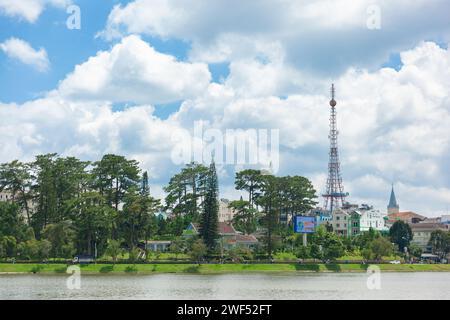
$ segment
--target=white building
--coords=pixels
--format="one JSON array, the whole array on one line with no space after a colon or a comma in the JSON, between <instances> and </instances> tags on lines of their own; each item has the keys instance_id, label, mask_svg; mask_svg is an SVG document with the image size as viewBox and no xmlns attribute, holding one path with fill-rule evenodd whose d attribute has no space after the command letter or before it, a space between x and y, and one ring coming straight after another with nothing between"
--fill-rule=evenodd
<instances>
[{"instance_id":1,"label":"white building","mask_svg":"<svg viewBox=\"0 0 450 320\"><path fill-rule=\"evenodd\" d=\"M385 224L387 218L387 214L373 208L373 207L363 204L356 211L360 216L360 232L369 231L370 228L380 231L389 231Z\"/></svg>"},{"instance_id":2,"label":"white building","mask_svg":"<svg viewBox=\"0 0 450 320\"><path fill-rule=\"evenodd\" d=\"M12 194L10 192L6 191L2 191L1 193L0 191L0 201L4 202L8 201L12 201L13 199Z\"/></svg>"},{"instance_id":3,"label":"white building","mask_svg":"<svg viewBox=\"0 0 450 320\"><path fill-rule=\"evenodd\" d=\"M219 217L219 222L231 222L236 213L234 209L229 208L230 201L227 199L220 199L219 204L219 214L218 219Z\"/></svg>"}]
</instances>

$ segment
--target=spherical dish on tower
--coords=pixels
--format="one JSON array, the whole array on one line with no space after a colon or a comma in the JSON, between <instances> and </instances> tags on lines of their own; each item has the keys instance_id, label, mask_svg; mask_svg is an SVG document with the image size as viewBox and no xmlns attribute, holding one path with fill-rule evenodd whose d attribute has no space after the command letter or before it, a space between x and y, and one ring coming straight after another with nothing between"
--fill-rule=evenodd
<instances>
[{"instance_id":1,"label":"spherical dish on tower","mask_svg":"<svg viewBox=\"0 0 450 320\"><path fill-rule=\"evenodd\" d=\"M333 98L331 101L330 99L330 106L335 107L337 103Z\"/></svg>"}]
</instances>

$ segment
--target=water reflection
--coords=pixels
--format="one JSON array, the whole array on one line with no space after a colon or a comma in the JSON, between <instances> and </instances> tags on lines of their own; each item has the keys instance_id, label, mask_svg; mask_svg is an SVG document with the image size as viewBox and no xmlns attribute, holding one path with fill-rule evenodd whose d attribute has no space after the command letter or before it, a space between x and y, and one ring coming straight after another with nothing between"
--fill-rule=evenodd
<instances>
[{"instance_id":1,"label":"water reflection","mask_svg":"<svg viewBox=\"0 0 450 320\"><path fill-rule=\"evenodd\" d=\"M252 299L297 299L301 300L314 299L450 299L450 273L382 273L381 278L381 290L368 290L366 284L367 278L366 274L259 274L193 275L163 274L142 276L138 275L82 275L81 290L69 290L66 286L67 276L59 275L0 275L0 299L188 299L222 299L229 300Z\"/></svg>"}]
</instances>

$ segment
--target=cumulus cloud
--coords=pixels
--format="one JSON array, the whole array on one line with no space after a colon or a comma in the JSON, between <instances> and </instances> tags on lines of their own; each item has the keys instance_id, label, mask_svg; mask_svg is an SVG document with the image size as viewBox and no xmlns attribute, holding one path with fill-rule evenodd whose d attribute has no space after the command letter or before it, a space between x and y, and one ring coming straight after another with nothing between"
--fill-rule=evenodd
<instances>
[{"instance_id":1,"label":"cumulus cloud","mask_svg":"<svg viewBox=\"0 0 450 320\"><path fill-rule=\"evenodd\" d=\"M450 50L441 48L433 42L422 42L416 48L401 53L403 67L399 70L384 68L374 72L353 68L336 80L338 104L338 124L340 131L339 140L344 178L344 185L352 192L353 200L373 199L368 195L380 194L380 184L388 190L391 182L400 181L412 191L420 187L439 190L440 196L424 205L404 192L406 207L424 210L428 206L427 214L432 213L430 208L441 209L450 198L444 198L450 188L448 165L445 160L450 152L450 67ZM245 72L251 65L235 70L231 68L230 76L224 83L211 85L207 93L203 96L183 104L180 111L172 117L185 126L190 126L197 118L214 122L215 126L224 130L228 128L280 128L281 174L301 174L313 177L322 177L326 169L328 150L327 138L329 109L328 99L329 82L324 81L319 87L308 93L292 94L285 98L271 95L264 96L264 91L273 92L268 85L286 71L284 64L270 66L276 71L264 73L265 68L256 67L257 72ZM324 190L325 179L314 178L317 190ZM360 180L367 175L376 178ZM384 202L379 199L375 203L379 204ZM241 74L237 78L235 72ZM364 188L359 187L365 182Z\"/></svg>"},{"instance_id":2,"label":"cumulus cloud","mask_svg":"<svg viewBox=\"0 0 450 320\"><path fill-rule=\"evenodd\" d=\"M50 64L46 50L43 48L36 50L27 42L23 40L16 38L11 38L0 44L0 48L9 58L16 59L23 63L31 66L41 72L47 71L50 65Z\"/></svg>"},{"instance_id":3,"label":"cumulus cloud","mask_svg":"<svg viewBox=\"0 0 450 320\"><path fill-rule=\"evenodd\" d=\"M24 19L28 22L32 23L36 22L39 17L44 10L46 6L52 6L56 7L63 8L69 5L73 1L69 0L6 0L0 0L0 14L13 17L19 17L20 19Z\"/></svg>"},{"instance_id":4,"label":"cumulus cloud","mask_svg":"<svg viewBox=\"0 0 450 320\"><path fill-rule=\"evenodd\" d=\"M207 88L211 79L211 75L206 64L200 63L190 63L178 61L172 56L160 53L136 35L124 38L109 51L103 51L81 64L76 66L74 71L63 80L59 87L59 92L63 95L74 99L97 100L120 102L150 103L151 104L166 103L195 97Z\"/></svg>"},{"instance_id":5,"label":"cumulus cloud","mask_svg":"<svg viewBox=\"0 0 450 320\"><path fill-rule=\"evenodd\" d=\"M230 75L221 83L212 83L205 64L181 62L168 55L159 53L137 36L128 36L109 51L101 52L80 65L60 83L59 87L45 97L19 105L0 105L0 146L3 151L1 161L9 161L15 158L28 159L41 152L56 152L88 159L96 159L109 152L123 154L141 161L142 167L150 171L155 185L162 186L178 169L170 157L174 147L172 133L181 130L192 132L195 121L204 120L208 127L223 131L230 129L280 129L280 175L300 174L311 178L319 194L324 190L328 151L329 81L323 79L310 88L294 92L304 80L304 73L293 68L281 53L250 59L238 58L230 63ZM447 162L450 152L450 50L442 48L432 42L424 42L401 53L402 67L398 70L384 68L374 71L353 67L335 80L337 89L339 138L345 189L351 193L350 201L371 202L383 210L388 196L391 181L399 183L399 197L403 208L431 215L441 211L450 201L450 175ZM184 99L179 110L164 121L154 116L154 103ZM232 189L234 172L233 168L221 168L221 187L225 195L237 195ZM129 101L139 105L119 112L112 112L112 104L118 101ZM416 193L425 194L430 199L424 202Z\"/></svg>"},{"instance_id":6,"label":"cumulus cloud","mask_svg":"<svg viewBox=\"0 0 450 320\"><path fill-rule=\"evenodd\" d=\"M349 66L376 68L389 58L389 54L403 50L412 43L425 39L450 41L450 27L447 13L450 9L449 1L437 0L431 6L428 1L380 1L376 2L381 14L381 30L372 30L367 27L367 21L370 17L369 7L375 5L372 0L349 2L345 0L334 1L326 0L315 1L301 0L276 1L268 0L242 2L225 0L203 2L201 1L188 2L181 0L136 0L124 5L118 5L111 11L105 29L100 33L107 39L111 39L132 33L138 33L161 37L182 39L192 43L191 59L200 61L206 57L211 61L231 61L235 56L246 55L250 51L256 51L267 43L278 42L286 54L287 62L313 73L328 74L338 74L346 71Z\"/></svg>"}]
</instances>

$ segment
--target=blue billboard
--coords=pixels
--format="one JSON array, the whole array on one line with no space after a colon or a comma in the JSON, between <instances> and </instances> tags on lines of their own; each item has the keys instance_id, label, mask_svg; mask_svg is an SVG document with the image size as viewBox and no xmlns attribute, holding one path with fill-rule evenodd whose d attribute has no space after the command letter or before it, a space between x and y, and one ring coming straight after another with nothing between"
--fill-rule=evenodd
<instances>
[{"instance_id":1,"label":"blue billboard","mask_svg":"<svg viewBox=\"0 0 450 320\"><path fill-rule=\"evenodd\" d=\"M314 233L315 231L315 217L301 216L295 216L294 219L294 232L297 233Z\"/></svg>"}]
</instances>

